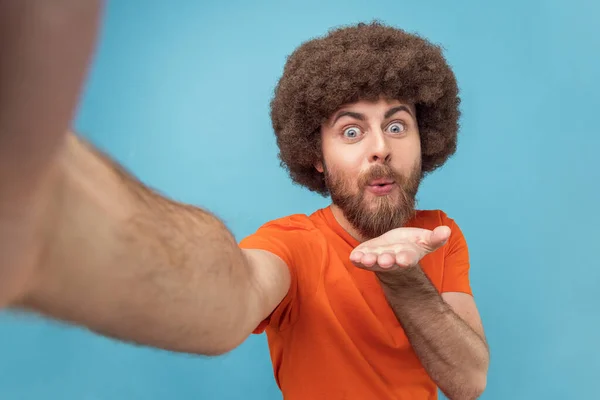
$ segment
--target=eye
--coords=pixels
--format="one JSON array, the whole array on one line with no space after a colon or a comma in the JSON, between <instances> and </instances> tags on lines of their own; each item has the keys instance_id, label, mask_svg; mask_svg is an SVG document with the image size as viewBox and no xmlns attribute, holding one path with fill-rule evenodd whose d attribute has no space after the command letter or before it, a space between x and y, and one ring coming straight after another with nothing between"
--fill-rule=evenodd
<instances>
[{"instance_id":1,"label":"eye","mask_svg":"<svg viewBox=\"0 0 600 400\"><path fill-rule=\"evenodd\" d=\"M343 133L344 137L348 138L349 139L354 139L360 137L361 133L361 132L360 128L354 127L351 127L344 129Z\"/></svg>"},{"instance_id":2,"label":"eye","mask_svg":"<svg viewBox=\"0 0 600 400\"><path fill-rule=\"evenodd\" d=\"M406 127L404 123L400 122L394 122L389 125L387 129L390 133L395 134L401 134L405 132L406 131Z\"/></svg>"}]
</instances>

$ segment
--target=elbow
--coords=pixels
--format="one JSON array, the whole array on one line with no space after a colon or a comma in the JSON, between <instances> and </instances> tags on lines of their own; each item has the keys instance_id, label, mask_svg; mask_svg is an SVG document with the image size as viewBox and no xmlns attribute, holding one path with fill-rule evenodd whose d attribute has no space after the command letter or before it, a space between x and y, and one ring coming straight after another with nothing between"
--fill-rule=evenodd
<instances>
[{"instance_id":1,"label":"elbow","mask_svg":"<svg viewBox=\"0 0 600 400\"><path fill-rule=\"evenodd\" d=\"M470 386L467 392L467 396L464 397L465 400L478 399L482 395L486 388L487 382L487 377L485 373L481 373L477 376L473 377L469 386Z\"/></svg>"},{"instance_id":2,"label":"elbow","mask_svg":"<svg viewBox=\"0 0 600 400\"><path fill-rule=\"evenodd\" d=\"M204 356L211 357L216 357L224 355L234 350L237 346L213 346L215 347L205 348L195 351L193 351L193 353Z\"/></svg>"},{"instance_id":3,"label":"elbow","mask_svg":"<svg viewBox=\"0 0 600 400\"><path fill-rule=\"evenodd\" d=\"M188 348L181 349L181 351L188 353L204 356L211 357L215 357L219 356L224 355L236 349L243 341L225 340L221 339L217 341L212 341L198 345Z\"/></svg>"},{"instance_id":4,"label":"elbow","mask_svg":"<svg viewBox=\"0 0 600 400\"><path fill-rule=\"evenodd\" d=\"M452 381L448 381L446 385L439 385L441 390L448 399L453 400L474 400L480 398L486 388L487 382L487 374L485 370L479 371L470 371L463 374L453 376Z\"/></svg>"},{"instance_id":5,"label":"elbow","mask_svg":"<svg viewBox=\"0 0 600 400\"><path fill-rule=\"evenodd\" d=\"M454 395L448 395L449 399L454 400L474 400L480 398L486 388L487 382L487 374L484 372L477 372L472 374L465 380L465 384L460 387L455 388L458 389Z\"/></svg>"},{"instance_id":6,"label":"elbow","mask_svg":"<svg viewBox=\"0 0 600 400\"><path fill-rule=\"evenodd\" d=\"M489 366L489 352L486 356L481 358L478 363L465 371L464 372L464 379L461 381L465 382L464 387L459 390L461 394L451 399L466 400L471 400L480 398L485 390L487 385L487 377Z\"/></svg>"},{"instance_id":7,"label":"elbow","mask_svg":"<svg viewBox=\"0 0 600 400\"><path fill-rule=\"evenodd\" d=\"M224 355L234 350L237 346L231 342L218 342L220 343L213 342L208 345L202 346L202 348L195 349L194 353L204 356L213 357Z\"/></svg>"},{"instance_id":8,"label":"elbow","mask_svg":"<svg viewBox=\"0 0 600 400\"><path fill-rule=\"evenodd\" d=\"M231 330L229 332L218 335L211 335L197 347L191 350L191 352L200 355L212 357L224 355L236 349L249 337L249 333L239 331L234 334Z\"/></svg>"},{"instance_id":9,"label":"elbow","mask_svg":"<svg viewBox=\"0 0 600 400\"><path fill-rule=\"evenodd\" d=\"M248 338L249 334L243 334L236 337L232 337L228 340L218 344L211 347L210 353L204 355L211 356L217 356L224 355L236 349Z\"/></svg>"}]
</instances>

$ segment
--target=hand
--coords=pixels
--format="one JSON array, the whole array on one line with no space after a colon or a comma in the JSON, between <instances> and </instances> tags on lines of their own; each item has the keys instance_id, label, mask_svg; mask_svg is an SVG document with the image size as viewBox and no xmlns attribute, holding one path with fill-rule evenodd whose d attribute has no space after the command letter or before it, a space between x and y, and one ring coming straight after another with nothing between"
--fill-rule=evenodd
<instances>
[{"instance_id":1,"label":"hand","mask_svg":"<svg viewBox=\"0 0 600 400\"><path fill-rule=\"evenodd\" d=\"M95 45L103 1L56 0L52 1L0 1L0 89L0 308L13 303L32 284L35 267L44 261L45 238L52 236L57 180L54 163L63 147L65 137L75 113Z\"/></svg>"},{"instance_id":2,"label":"hand","mask_svg":"<svg viewBox=\"0 0 600 400\"><path fill-rule=\"evenodd\" d=\"M449 227L445 226L439 226L432 230L416 228L400 228L394 229L378 237L362 243L353 250L350 255L350 259L357 267L373 271L389 271L413 266L417 265L424 256L440 248L446 243L450 236L451 232Z\"/></svg>"}]
</instances>

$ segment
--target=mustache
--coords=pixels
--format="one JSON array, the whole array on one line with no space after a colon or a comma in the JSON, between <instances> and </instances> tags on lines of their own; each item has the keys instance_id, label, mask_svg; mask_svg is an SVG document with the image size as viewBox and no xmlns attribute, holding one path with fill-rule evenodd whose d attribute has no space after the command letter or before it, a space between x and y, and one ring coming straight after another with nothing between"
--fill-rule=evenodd
<instances>
[{"instance_id":1,"label":"mustache","mask_svg":"<svg viewBox=\"0 0 600 400\"><path fill-rule=\"evenodd\" d=\"M377 165L369 169L365 174L361 175L358 181L360 187L368 186L368 183L374 180L379 179L388 179L393 180L397 183L401 183L403 181L403 177L396 173L390 166L386 165Z\"/></svg>"}]
</instances>

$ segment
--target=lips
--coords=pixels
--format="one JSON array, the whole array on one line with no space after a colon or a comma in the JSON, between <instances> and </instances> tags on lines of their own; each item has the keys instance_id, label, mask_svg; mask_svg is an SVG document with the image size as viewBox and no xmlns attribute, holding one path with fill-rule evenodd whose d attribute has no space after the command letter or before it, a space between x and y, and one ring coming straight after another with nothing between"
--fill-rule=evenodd
<instances>
[{"instance_id":1,"label":"lips","mask_svg":"<svg viewBox=\"0 0 600 400\"><path fill-rule=\"evenodd\" d=\"M393 191L396 186L394 180L389 179L385 179L377 179L369 182L366 188L367 191L377 196L384 196L389 194Z\"/></svg>"},{"instance_id":2,"label":"lips","mask_svg":"<svg viewBox=\"0 0 600 400\"><path fill-rule=\"evenodd\" d=\"M369 182L368 186L383 186L390 185L395 183L393 180L384 178L380 178L382 179L377 179Z\"/></svg>"}]
</instances>

